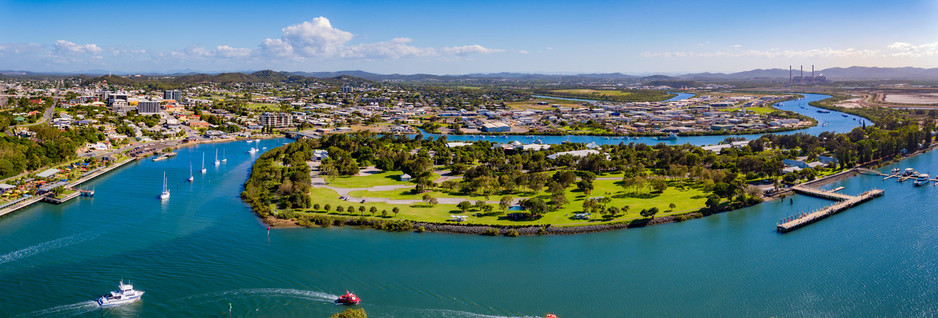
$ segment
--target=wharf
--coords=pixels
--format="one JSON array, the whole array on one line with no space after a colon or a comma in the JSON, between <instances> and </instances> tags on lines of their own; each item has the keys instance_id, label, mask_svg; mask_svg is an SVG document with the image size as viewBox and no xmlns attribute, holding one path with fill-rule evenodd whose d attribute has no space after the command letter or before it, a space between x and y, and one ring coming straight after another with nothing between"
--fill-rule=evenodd
<instances>
[{"instance_id":1,"label":"wharf","mask_svg":"<svg viewBox=\"0 0 938 318\"><path fill-rule=\"evenodd\" d=\"M80 192L76 191L73 192L60 198L58 198L51 194L50 195L42 196L42 201L51 203L56 204L61 204L70 200L80 195Z\"/></svg>"},{"instance_id":2,"label":"wharf","mask_svg":"<svg viewBox=\"0 0 938 318\"><path fill-rule=\"evenodd\" d=\"M776 230L781 233L786 233L815 222L831 215L836 214L866 201L883 195L885 191L878 189L870 190L858 196L853 196L836 193L832 191L824 191L819 189L797 186L792 188L796 193L808 195L836 201L840 201L839 202L816 211L808 213L803 213L796 217L784 219L778 224Z\"/></svg>"}]
</instances>

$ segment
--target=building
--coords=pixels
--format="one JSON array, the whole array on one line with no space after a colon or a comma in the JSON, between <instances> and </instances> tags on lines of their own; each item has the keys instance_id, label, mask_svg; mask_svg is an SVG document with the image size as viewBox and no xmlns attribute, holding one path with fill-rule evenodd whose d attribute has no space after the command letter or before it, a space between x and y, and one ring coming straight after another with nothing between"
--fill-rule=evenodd
<instances>
[{"instance_id":1,"label":"building","mask_svg":"<svg viewBox=\"0 0 938 318\"><path fill-rule=\"evenodd\" d=\"M583 157L587 156L591 154L599 154L600 152L596 150L589 149L587 150L580 150L561 152L557 153L547 156L547 158L553 160L561 156L568 155L575 157Z\"/></svg>"},{"instance_id":2,"label":"building","mask_svg":"<svg viewBox=\"0 0 938 318\"><path fill-rule=\"evenodd\" d=\"M267 127L287 127L292 126L292 115L288 113L279 113L265 112L260 115L260 125Z\"/></svg>"},{"instance_id":3,"label":"building","mask_svg":"<svg viewBox=\"0 0 938 318\"><path fill-rule=\"evenodd\" d=\"M145 115L156 114L160 112L162 108L161 106L161 102L157 101L139 101L137 107L138 113L141 115Z\"/></svg>"},{"instance_id":4,"label":"building","mask_svg":"<svg viewBox=\"0 0 938 318\"><path fill-rule=\"evenodd\" d=\"M52 168L54 169L49 169L36 174L36 178L37 177L41 179L44 179L55 176L55 175L61 171L61 170Z\"/></svg>"},{"instance_id":5,"label":"building","mask_svg":"<svg viewBox=\"0 0 938 318\"><path fill-rule=\"evenodd\" d=\"M177 102L182 102L182 92L179 90L165 90L163 99L166 100L174 100Z\"/></svg>"},{"instance_id":6,"label":"building","mask_svg":"<svg viewBox=\"0 0 938 318\"><path fill-rule=\"evenodd\" d=\"M404 174L399 177L400 181L406 181L404 182L411 181L412 177L408 174Z\"/></svg>"},{"instance_id":7,"label":"building","mask_svg":"<svg viewBox=\"0 0 938 318\"><path fill-rule=\"evenodd\" d=\"M482 131L485 132L510 132L510 126L504 123L497 122L495 123L487 123L482 125Z\"/></svg>"},{"instance_id":8,"label":"building","mask_svg":"<svg viewBox=\"0 0 938 318\"><path fill-rule=\"evenodd\" d=\"M117 113L124 114L129 111L136 110L136 106L131 105L129 100L129 96L125 93L107 93L107 107L112 111Z\"/></svg>"}]
</instances>

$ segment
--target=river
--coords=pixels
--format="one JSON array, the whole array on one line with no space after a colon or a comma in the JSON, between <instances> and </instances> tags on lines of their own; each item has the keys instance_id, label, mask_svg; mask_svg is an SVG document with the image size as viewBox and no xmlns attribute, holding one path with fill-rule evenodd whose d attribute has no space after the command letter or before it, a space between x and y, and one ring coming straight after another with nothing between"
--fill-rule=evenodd
<instances>
[{"instance_id":1,"label":"river","mask_svg":"<svg viewBox=\"0 0 938 318\"><path fill-rule=\"evenodd\" d=\"M38 204L0 219L0 317L165 317L169 316L224 317L231 302L234 317L326 317L343 309L330 302L347 289L359 295L370 317L534 317L553 312L561 317L691 316L934 316L938 299L938 223L936 187L915 188L869 175L850 178L828 186L846 186L845 193L856 194L875 187L885 189L886 195L809 226L784 235L774 232L776 221L788 215L819 208L831 202L803 196L769 202L740 210L684 222L635 229L569 236L491 237L434 233L391 233L353 228L275 229L269 232L238 197L254 157L245 151L254 144L236 142L179 149L177 158L156 162L144 159L85 184L96 189L95 198L79 198L62 205ZM98 309L90 300L114 288L120 278L147 292L141 302L113 309ZM211 157L217 148L228 154L228 162L195 176L195 183L185 183L191 162L197 169L203 153ZM938 165L938 154L928 153L903 161L900 166L927 172ZM172 197L164 204L158 200L164 170L168 175ZM288 140L272 138L256 146L277 147Z\"/></svg>"},{"instance_id":2,"label":"river","mask_svg":"<svg viewBox=\"0 0 938 318\"><path fill-rule=\"evenodd\" d=\"M655 137L602 137L577 135L579 136L521 135L490 136L480 135L446 135L448 141L473 141L486 140L503 143L518 141L524 143L532 143L538 140L547 144L558 144L566 141L587 143L592 142L599 144L618 144L622 142L628 143L633 142L637 143L654 144L662 143L670 145L689 144L700 146L718 144L730 135L678 137L674 140L660 140ZM818 125L809 128L777 133L781 134L791 134L800 132L817 135L825 131L830 131L839 133L848 132L862 124L873 125L869 120L855 115L832 111L828 113L818 113L819 108L809 105L810 102L826 99L830 95L798 93L805 96L804 98L778 103L777 108L794 112L814 118L818 121ZM752 139L757 138L763 134L747 134L745 135L732 135ZM438 138L443 135L423 132L424 136ZM692 94L681 93L683 98L690 98Z\"/></svg>"}]
</instances>

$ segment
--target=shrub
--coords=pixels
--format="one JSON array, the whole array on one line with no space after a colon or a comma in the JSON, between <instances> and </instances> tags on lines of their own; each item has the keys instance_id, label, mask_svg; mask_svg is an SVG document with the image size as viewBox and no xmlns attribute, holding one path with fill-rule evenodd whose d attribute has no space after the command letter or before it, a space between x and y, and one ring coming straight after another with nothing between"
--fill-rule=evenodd
<instances>
[{"instance_id":1,"label":"shrub","mask_svg":"<svg viewBox=\"0 0 938 318\"><path fill-rule=\"evenodd\" d=\"M498 236L500 233L499 229L495 228L488 228L480 235L489 236Z\"/></svg>"},{"instance_id":2,"label":"shrub","mask_svg":"<svg viewBox=\"0 0 938 318\"><path fill-rule=\"evenodd\" d=\"M505 236L512 237L517 237L520 235L518 231L514 229L509 229L505 235Z\"/></svg>"}]
</instances>

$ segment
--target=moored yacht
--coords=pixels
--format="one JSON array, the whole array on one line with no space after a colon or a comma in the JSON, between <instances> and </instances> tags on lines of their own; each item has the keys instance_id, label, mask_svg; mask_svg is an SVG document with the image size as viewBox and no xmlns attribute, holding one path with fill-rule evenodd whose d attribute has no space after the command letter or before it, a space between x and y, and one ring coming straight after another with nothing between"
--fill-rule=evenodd
<instances>
[{"instance_id":1,"label":"moored yacht","mask_svg":"<svg viewBox=\"0 0 938 318\"><path fill-rule=\"evenodd\" d=\"M161 194L160 197L161 200L168 200L170 197L170 192L167 186L167 182L165 174L165 172L164 171L163 185L163 189Z\"/></svg>"},{"instance_id":2,"label":"moored yacht","mask_svg":"<svg viewBox=\"0 0 938 318\"><path fill-rule=\"evenodd\" d=\"M102 296L95 301L100 305L98 306L113 306L131 303L140 299L145 292L143 291L134 290L132 285L128 284L124 284L122 280L120 281L118 291L112 291L110 294Z\"/></svg>"}]
</instances>

